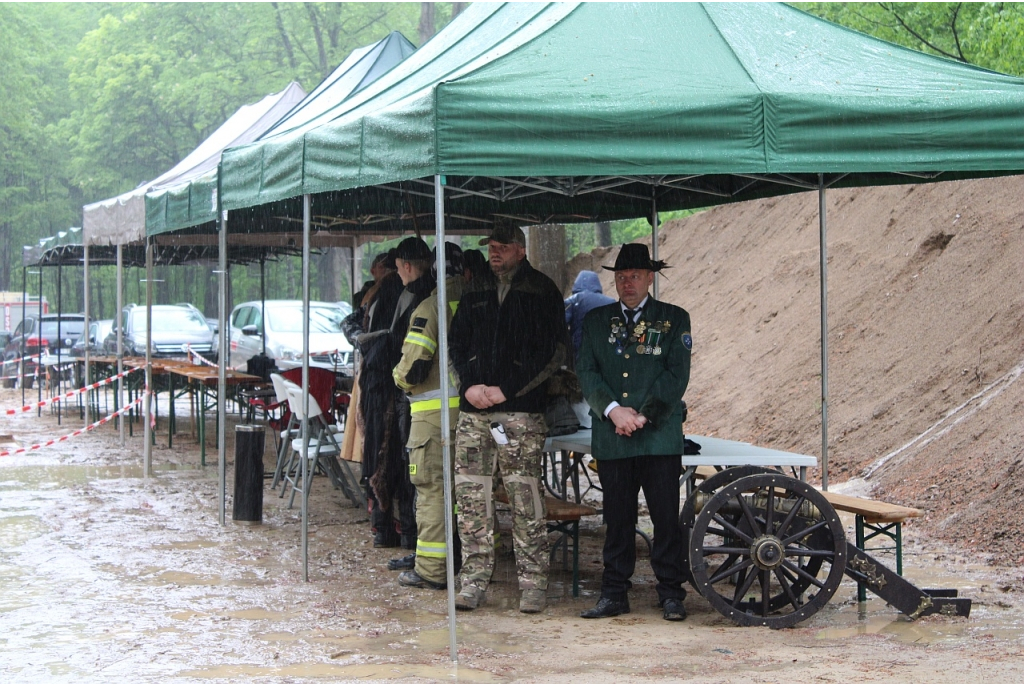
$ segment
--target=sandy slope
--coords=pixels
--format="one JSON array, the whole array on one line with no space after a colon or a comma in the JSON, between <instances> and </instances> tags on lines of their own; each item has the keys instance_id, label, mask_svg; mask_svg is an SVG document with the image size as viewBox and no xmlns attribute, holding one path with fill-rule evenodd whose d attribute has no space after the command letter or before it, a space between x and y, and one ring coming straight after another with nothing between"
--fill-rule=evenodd
<instances>
[{"instance_id":1,"label":"sandy slope","mask_svg":"<svg viewBox=\"0 0 1024 685\"><path fill-rule=\"evenodd\" d=\"M1024 497L1024 383L1018 383L1024 363L1024 201L1024 177L828 191L829 435L830 481L835 484L862 476L875 464L866 485L875 495L926 509L927 517L917 525L1010 562L1020 561L1024 530L1019 513ZM692 316L695 347L693 374L687 396L691 432L745 440L792 451L821 455L818 194L811 193L724 206L667 224L661 235L660 256L673 266L662 281L662 297L687 309ZM575 257L572 271L613 263L616 250ZM608 272L603 272L606 293L613 288Z\"/></svg>"}]
</instances>

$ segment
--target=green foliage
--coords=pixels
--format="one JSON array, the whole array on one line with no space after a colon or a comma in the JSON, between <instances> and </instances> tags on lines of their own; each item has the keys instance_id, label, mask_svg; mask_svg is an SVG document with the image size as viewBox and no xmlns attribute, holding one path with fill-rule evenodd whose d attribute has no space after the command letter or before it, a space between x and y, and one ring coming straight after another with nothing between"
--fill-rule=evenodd
<instances>
[{"instance_id":1,"label":"green foliage","mask_svg":"<svg viewBox=\"0 0 1024 685\"><path fill-rule=\"evenodd\" d=\"M836 23L903 46L1013 75L1024 75L1024 8L1018 3L792 3L798 8Z\"/></svg>"},{"instance_id":2,"label":"green foliage","mask_svg":"<svg viewBox=\"0 0 1024 685\"><path fill-rule=\"evenodd\" d=\"M619 245L640 240L651 235L652 229L649 219L643 218L610 222L612 245ZM596 224L587 224L566 225L567 254L571 257L579 253L589 252L598 246ZM659 212L659 224L662 225L668 221L692 215L704 210L698 209L690 209L668 212Z\"/></svg>"}]
</instances>

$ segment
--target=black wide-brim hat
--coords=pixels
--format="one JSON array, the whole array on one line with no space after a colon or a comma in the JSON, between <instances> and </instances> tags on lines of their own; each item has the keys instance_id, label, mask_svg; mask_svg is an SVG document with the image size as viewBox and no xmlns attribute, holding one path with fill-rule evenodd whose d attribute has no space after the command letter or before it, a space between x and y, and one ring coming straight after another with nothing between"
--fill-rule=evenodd
<instances>
[{"instance_id":1,"label":"black wide-brim hat","mask_svg":"<svg viewBox=\"0 0 1024 685\"><path fill-rule=\"evenodd\" d=\"M613 267L603 266L603 270L618 271L636 269L648 270L656 272L669 267L664 261L656 261L651 259L648 247L644 244L638 243L631 243L622 245Z\"/></svg>"}]
</instances>

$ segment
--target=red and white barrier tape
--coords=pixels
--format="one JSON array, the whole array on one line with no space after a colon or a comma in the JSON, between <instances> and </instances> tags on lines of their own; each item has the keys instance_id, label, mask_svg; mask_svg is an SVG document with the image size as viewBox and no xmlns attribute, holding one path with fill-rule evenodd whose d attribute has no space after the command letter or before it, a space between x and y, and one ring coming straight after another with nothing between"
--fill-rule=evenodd
<instances>
[{"instance_id":1,"label":"red and white barrier tape","mask_svg":"<svg viewBox=\"0 0 1024 685\"><path fill-rule=\"evenodd\" d=\"M213 367L218 367L218 364L212 362L193 350L192 350L190 346L186 348L188 355L191 362L193 357L197 358L200 362L202 364Z\"/></svg>"},{"instance_id":2,"label":"red and white barrier tape","mask_svg":"<svg viewBox=\"0 0 1024 685\"><path fill-rule=\"evenodd\" d=\"M77 394L82 394L89 391L110 383L117 379L124 377L134 372L141 370L141 368L134 368L107 378L79 389L69 391L63 395L56 396L36 403L24 406L18 409L9 409L4 411L4 415L12 415L30 411L44 406L48 404L71 398Z\"/></svg>"},{"instance_id":3,"label":"red and white barrier tape","mask_svg":"<svg viewBox=\"0 0 1024 685\"><path fill-rule=\"evenodd\" d=\"M45 442L22 448L0 452L0 457L9 456L28 452L51 446L57 443L65 441L73 437L76 437L107 423L112 419L128 411L135 405L141 403L142 397L136 399L124 407L105 417L85 427L63 436Z\"/></svg>"}]
</instances>

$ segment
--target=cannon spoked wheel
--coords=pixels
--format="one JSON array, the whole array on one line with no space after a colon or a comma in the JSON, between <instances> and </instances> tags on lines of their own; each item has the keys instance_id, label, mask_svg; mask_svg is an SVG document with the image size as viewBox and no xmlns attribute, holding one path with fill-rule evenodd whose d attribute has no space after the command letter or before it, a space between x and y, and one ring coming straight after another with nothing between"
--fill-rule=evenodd
<instances>
[{"instance_id":1,"label":"cannon spoked wheel","mask_svg":"<svg viewBox=\"0 0 1024 685\"><path fill-rule=\"evenodd\" d=\"M719 489L696 515L689 541L688 553L694 586L719 612L739 625L759 625L774 628L790 627L811 616L827 603L839 587L846 567L846 543L843 527L836 512L824 497L808 484L781 474L756 474L741 478Z\"/></svg>"},{"instance_id":2,"label":"cannon spoked wheel","mask_svg":"<svg viewBox=\"0 0 1024 685\"><path fill-rule=\"evenodd\" d=\"M699 483L685 500L680 510L679 524L683 535L684 542L689 542L697 511L706 503L717 490L745 476L766 473L779 473L764 467L749 465L743 465L728 468L718 472ZM688 582L699 592L690 572L689 557L689 544L684 544L683 563Z\"/></svg>"}]
</instances>

